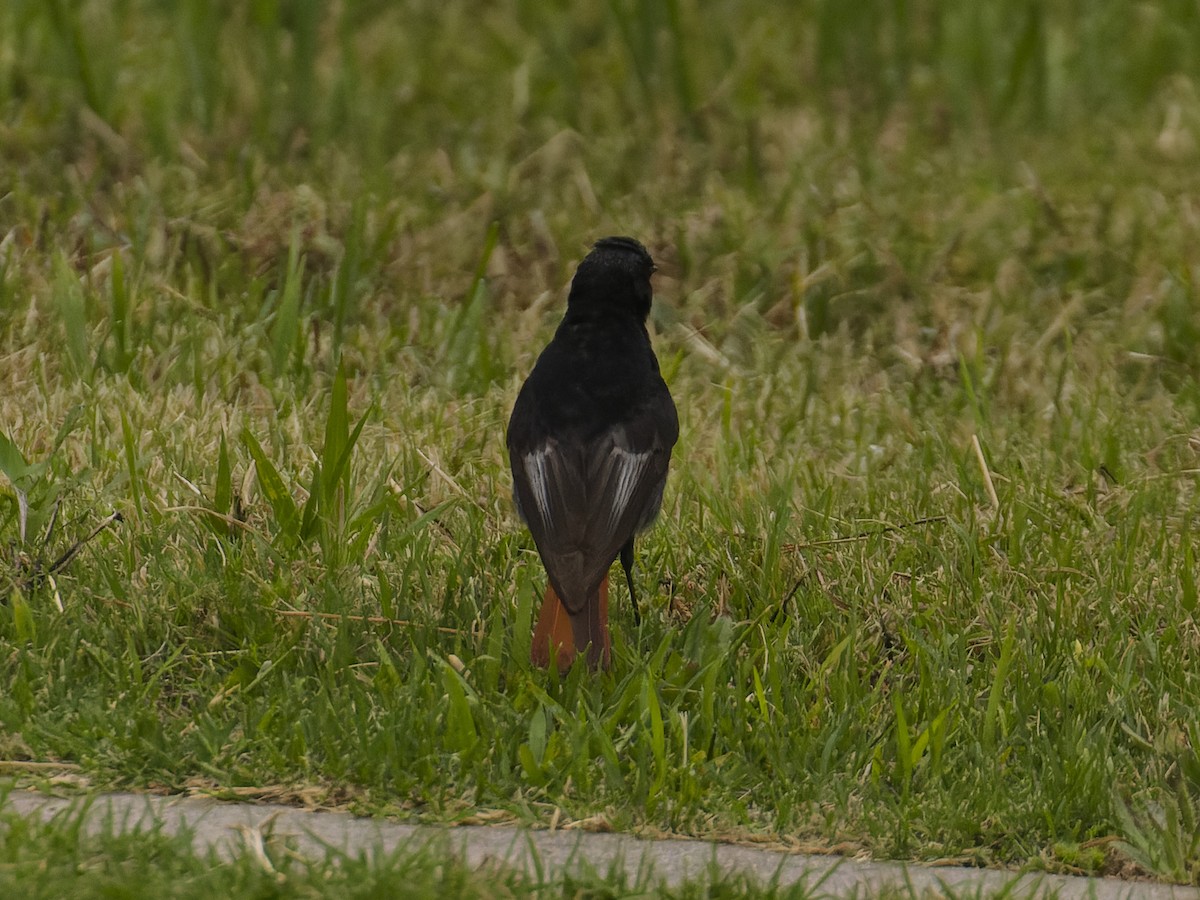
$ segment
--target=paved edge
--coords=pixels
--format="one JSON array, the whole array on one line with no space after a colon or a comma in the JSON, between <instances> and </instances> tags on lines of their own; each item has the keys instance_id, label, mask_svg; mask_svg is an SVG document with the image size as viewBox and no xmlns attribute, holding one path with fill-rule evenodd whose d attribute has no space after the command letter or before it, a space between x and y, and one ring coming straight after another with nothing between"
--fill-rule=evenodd
<instances>
[{"instance_id":1,"label":"paved edge","mask_svg":"<svg viewBox=\"0 0 1200 900\"><path fill-rule=\"evenodd\" d=\"M286 837L298 851L312 859L324 859L332 851L357 857L425 849L452 853L471 866L499 862L528 873L565 873L585 866L602 873L621 867L633 878L646 874L669 885L707 876L714 864L724 873L742 873L764 883L805 884L819 897L869 896L889 887L916 897L949 893L1018 898L1146 898L1150 900L1200 900L1200 889L1159 884L958 867L932 867L806 855L696 840L648 840L620 834L530 830L514 826L470 826L446 828L359 817L340 812L315 812L281 805L232 803L205 798L113 793L66 799L15 789L0 797L0 823L11 814L48 820L83 816L85 828L96 831L106 828L128 831L161 828L171 834L188 827L198 850L215 849L227 858L254 850L256 840Z\"/></svg>"}]
</instances>

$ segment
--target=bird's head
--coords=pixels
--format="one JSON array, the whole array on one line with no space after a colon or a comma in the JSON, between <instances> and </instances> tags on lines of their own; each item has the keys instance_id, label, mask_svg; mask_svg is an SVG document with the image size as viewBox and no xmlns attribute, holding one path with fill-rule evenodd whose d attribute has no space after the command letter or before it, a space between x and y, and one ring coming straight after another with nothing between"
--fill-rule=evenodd
<instances>
[{"instance_id":1,"label":"bird's head","mask_svg":"<svg viewBox=\"0 0 1200 900\"><path fill-rule=\"evenodd\" d=\"M649 314L652 298L650 278L656 267L649 253L641 243L630 237L615 236L600 239L576 269L568 298L568 310L581 312L585 311L615 310L631 312L643 320Z\"/></svg>"}]
</instances>

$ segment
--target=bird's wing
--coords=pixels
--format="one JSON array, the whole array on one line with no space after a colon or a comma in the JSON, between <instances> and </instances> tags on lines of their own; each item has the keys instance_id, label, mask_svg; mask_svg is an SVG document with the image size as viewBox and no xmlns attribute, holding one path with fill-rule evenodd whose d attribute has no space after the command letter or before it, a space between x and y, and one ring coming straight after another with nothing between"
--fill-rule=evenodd
<instances>
[{"instance_id":1,"label":"bird's wing","mask_svg":"<svg viewBox=\"0 0 1200 900\"><path fill-rule=\"evenodd\" d=\"M656 517L661 500L671 451L678 429L674 406L667 395L664 403L657 399L622 422L585 441L551 437L531 447L516 449L511 458L518 509L529 527L555 589L569 610L576 613L598 586L623 544Z\"/></svg>"}]
</instances>

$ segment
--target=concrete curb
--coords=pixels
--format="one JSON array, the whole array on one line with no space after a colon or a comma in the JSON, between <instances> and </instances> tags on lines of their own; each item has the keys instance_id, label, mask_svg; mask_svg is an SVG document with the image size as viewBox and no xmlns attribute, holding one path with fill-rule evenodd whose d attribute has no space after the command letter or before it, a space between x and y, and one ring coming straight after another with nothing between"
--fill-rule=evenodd
<instances>
[{"instance_id":1,"label":"concrete curb","mask_svg":"<svg viewBox=\"0 0 1200 900\"><path fill-rule=\"evenodd\" d=\"M912 896L968 895L982 897L1001 895L1010 898L1145 898L1149 900L1200 900L1200 889L1157 884L955 867L929 867L886 862L865 862L690 840L645 840L626 835L562 831L534 831L512 826L473 826L443 828L364 818L337 812L313 812L281 805L228 803L210 799L114 793L70 800L25 791L10 791L0 811L48 821L57 815L83 815L85 828L133 830L159 827L171 834L188 827L198 850L213 848L226 857L253 850L256 839L287 837L301 854L323 859L331 849L355 856L428 848L455 854L472 866L497 861L526 872L563 873L587 866L602 874L622 866L632 878L649 870L655 878L671 885L708 874L713 863L723 872L745 874L765 883L777 878L778 885L805 884L817 895L830 897L871 896L888 887Z\"/></svg>"}]
</instances>

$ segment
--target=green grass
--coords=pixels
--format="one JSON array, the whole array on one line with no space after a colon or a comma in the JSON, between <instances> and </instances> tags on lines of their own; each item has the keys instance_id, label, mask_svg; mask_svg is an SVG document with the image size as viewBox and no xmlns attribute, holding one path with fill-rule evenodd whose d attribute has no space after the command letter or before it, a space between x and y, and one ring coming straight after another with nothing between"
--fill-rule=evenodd
<instances>
[{"instance_id":1,"label":"green grass","mask_svg":"<svg viewBox=\"0 0 1200 900\"><path fill-rule=\"evenodd\" d=\"M0 10L0 169L13 175L0 188L0 639L0 758L78 765L87 783L272 795L317 791L326 801L444 821L498 808L525 822L599 817L613 828L717 836L771 834L889 857L1096 871L1143 869L1170 881L1200 880L1200 651L1196 581L1200 307L1197 9L1184 3L1092 3L1085 12L1023 4L794 5L788 13L757 3L449 4L171 5L13 2ZM648 600L641 630L617 593L612 674L552 676L527 666L531 615L545 576L511 506L502 431L519 383L556 323L571 270L593 239L614 232L640 236L660 260L655 342L683 422L661 523L640 543L638 575Z\"/></svg>"}]
</instances>

